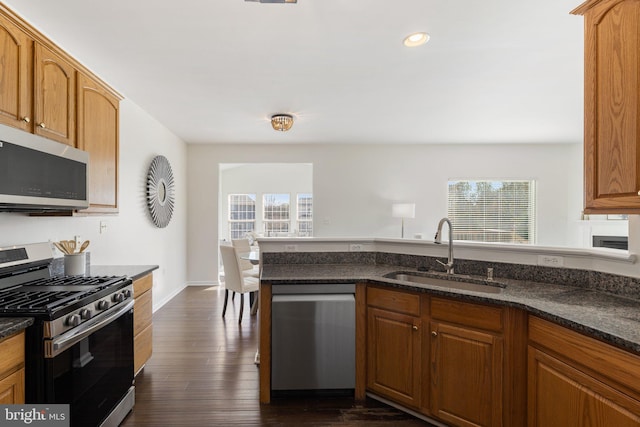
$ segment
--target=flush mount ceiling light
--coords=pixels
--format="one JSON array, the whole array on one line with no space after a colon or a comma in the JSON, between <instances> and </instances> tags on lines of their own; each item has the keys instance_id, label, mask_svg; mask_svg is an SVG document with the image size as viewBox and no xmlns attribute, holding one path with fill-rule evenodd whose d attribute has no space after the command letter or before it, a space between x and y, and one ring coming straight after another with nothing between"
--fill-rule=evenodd
<instances>
[{"instance_id":1,"label":"flush mount ceiling light","mask_svg":"<svg viewBox=\"0 0 640 427\"><path fill-rule=\"evenodd\" d=\"M425 44L430 38L429 34L422 32L417 32L407 36L403 41L404 46L409 47L416 47Z\"/></svg>"},{"instance_id":2,"label":"flush mount ceiling light","mask_svg":"<svg viewBox=\"0 0 640 427\"><path fill-rule=\"evenodd\" d=\"M293 122L293 116L286 114L276 114L271 117L271 124L274 130L279 131L287 131L292 128Z\"/></svg>"}]
</instances>

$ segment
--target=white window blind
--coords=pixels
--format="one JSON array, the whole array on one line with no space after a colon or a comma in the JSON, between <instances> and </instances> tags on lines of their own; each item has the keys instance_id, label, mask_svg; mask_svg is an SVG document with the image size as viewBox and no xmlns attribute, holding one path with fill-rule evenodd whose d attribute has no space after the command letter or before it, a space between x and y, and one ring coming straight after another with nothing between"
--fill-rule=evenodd
<instances>
[{"instance_id":1,"label":"white window blind","mask_svg":"<svg viewBox=\"0 0 640 427\"><path fill-rule=\"evenodd\" d=\"M453 239L458 240L467 240L492 242L531 244L535 243L536 222L535 213L535 181L531 180L486 181L478 180L458 180L448 182L448 217L451 221L453 226Z\"/></svg>"},{"instance_id":2,"label":"white window blind","mask_svg":"<svg viewBox=\"0 0 640 427\"><path fill-rule=\"evenodd\" d=\"M255 217L256 194L230 194L228 197L228 212L229 234L230 239L239 239L244 237L247 232L255 231Z\"/></svg>"}]
</instances>

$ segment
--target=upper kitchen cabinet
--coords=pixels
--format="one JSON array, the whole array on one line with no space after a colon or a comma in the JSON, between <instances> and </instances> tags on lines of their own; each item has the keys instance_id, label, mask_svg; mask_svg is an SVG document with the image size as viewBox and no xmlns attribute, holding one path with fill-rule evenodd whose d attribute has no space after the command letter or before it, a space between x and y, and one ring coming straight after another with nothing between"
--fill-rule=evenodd
<instances>
[{"instance_id":1,"label":"upper kitchen cabinet","mask_svg":"<svg viewBox=\"0 0 640 427\"><path fill-rule=\"evenodd\" d=\"M0 45L2 49L0 53L0 95L0 123L28 131L32 130L32 58L33 40L23 31L5 17L0 14Z\"/></svg>"},{"instance_id":2,"label":"upper kitchen cabinet","mask_svg":"<svg viewBox=\"0 0 640 427\"><path fill-rule=\"evenodd\" d=\"M640 18L640 2L636 0L588 0L571 13L583 15L585 20L585 114L584 137L585 181L585 213L640 213Z\"/></svg>"},{"instance_id":3,"label":"upper kitchen cabinet","mask_svg":"<svg viewBox=\"0 0 640 427\"><path fill-rule=\"evenodd\" d=\"M60 56L47 48L36 42L34 48L34 133L71 146L75 146L75 111L76 101L75 97L76 71L74 67Z\"/></svg>"},{"instance_id":4,"label":"upper kitchen cabinet","mask_svg":"<svg viewBox=\"0 0 640 427\"><path fill-rule=\"evenodd\" d=\"M119 98L97 81L78 72L77 85L77 147L88 152L90 156L89 173L89 199L90 207L85 211L92 212L114 213L118 210L118 151L119 147L118 138Z\"/></svg>"}]
</instances>

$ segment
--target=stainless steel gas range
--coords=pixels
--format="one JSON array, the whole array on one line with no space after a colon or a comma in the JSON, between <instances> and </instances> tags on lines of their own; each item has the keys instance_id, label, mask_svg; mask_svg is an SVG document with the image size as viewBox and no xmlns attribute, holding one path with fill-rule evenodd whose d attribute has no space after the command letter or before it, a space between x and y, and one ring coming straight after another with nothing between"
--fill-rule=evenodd
<instances>
[{"instance_id":1,"label":"stainless steel gas range","mask_svg":"<svg viewBox=\"0 0 640 427\"><path fill-rule=\"evenodd\" d=\"M25 390L27 403L40 404L70 404L72 426L118 426L134 405L133 316L134 302L132 280L124 276L118 277L50 276L49 265L52 260L52 249L49 242L0 248L0 317L34 317L36 322L26 330Z\"/></svg>"}]
</instances>

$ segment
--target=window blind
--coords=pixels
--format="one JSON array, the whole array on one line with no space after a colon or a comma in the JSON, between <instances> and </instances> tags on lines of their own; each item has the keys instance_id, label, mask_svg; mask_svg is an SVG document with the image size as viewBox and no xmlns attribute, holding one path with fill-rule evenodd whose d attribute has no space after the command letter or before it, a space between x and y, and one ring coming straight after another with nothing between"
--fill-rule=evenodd
<instances>
[{"instance_id":1,"label":"window blind","mask_svg":"<svg viewBox=\"0 0 640 427\"><path fill-rule=\"evenodd\" d=\"M535 181L531 180L484 181L480 180L457 180L448 182L448 217L451 221L453 226L453 239L458 240L469 240L474 241L531 244L535 243L536 224L535 211Z\"/></svg>"}]
</instances>

